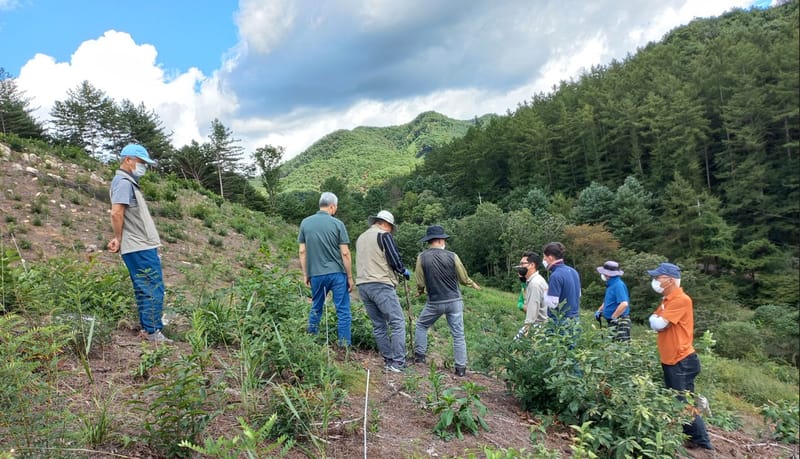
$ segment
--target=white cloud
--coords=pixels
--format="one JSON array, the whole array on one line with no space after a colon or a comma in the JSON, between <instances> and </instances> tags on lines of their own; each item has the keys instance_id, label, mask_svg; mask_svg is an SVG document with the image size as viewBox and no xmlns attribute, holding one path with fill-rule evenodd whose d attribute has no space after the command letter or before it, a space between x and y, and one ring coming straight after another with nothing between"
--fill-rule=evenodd
<instances>
[{"instance_id":1,"label":"white cloud","mask_svg":"<svg viewBox=\"0 0 800 459\"><path fill-rule=\"evenodd\" d=\"M0 0L0 10L10 10L15 8L20 5L18 0Z\"/></svg>"},{"instance_id":2,"label":"white cloud","mask_svg":"<svg viewBox=\"0 0 800 459\"><path fill-rule=\"evenodd\" d=\"M293 4L283 0L273 0L266 2L254 0L242 0L235 18L239 31L240 38L246 48L256 53L265 54L269 52L282 40L293 24L295 14Z\"/></svg>"},{"instance_id":3,"label":"white cloud","mask_svg":"<svg viewBox=\"0 0 800 459\"><path fill-rule=\"evenodd\" d=\"M173 144L180 147L193 139L203 141L212 119L219 118L250 152L266 144L283 146L291 158L323 136L337 129L351 129L360 125L381 126L407 123L423 111L434 110L459 119L513 110L520 104L591 67L620 58L696 17L716 15L734 7L748 7L748 0L598 0L589 4L578 0L541 0L533 9L529 0L490 2L431 1L349 0L241 0L235 18L241 41L228 52L220 69L209 76L194 68L176 75L166 75L158 61L157 44L137 44L128 33L112 31L81 44L67 63L39 53L22 68L17 82L39 108L36 115L45 120L54 101L61 100L84 79L116 99L126 98L154 109L174 135Z\"/></svg>"},{"instance_id":4,"label":"white cloud","mask_svg":"<svg viewBox=\"0 0 800 459\"><path fill-rule=\"evenodd\" d=\"M82 81L86 80L115 100L129 99L135 104L143 103L158 114L168 131L173 131L173 143L178 146L189 143L192 139L201 140L204 132L215 117L224 118L236 110L236 97L224 90L216 75L208 77L195 67L175 76L167 76L157 62L157 52L155 46L148 44L136 44L129 34L110 30L101 37L83 42L73 54L69 62L57 62L50 56L38 54L24 65L17 80L20 89L33 98L31 106L37 108L35 116L42 120L49 120L49 113L56 100L66 100L68 90L76 88Z\"/></svg>"}]
</instances>

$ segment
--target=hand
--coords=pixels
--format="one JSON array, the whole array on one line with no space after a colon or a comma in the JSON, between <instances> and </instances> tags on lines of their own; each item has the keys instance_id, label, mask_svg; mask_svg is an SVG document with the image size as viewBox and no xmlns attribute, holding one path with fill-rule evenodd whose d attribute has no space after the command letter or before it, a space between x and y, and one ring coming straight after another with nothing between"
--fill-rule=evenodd
<instances>
[{"instance_id":1,"label":"hand","mask_svg":"<svg viewBox=\"0 0 800 459\"><path fill-rule=\"evenodd\" d=\"M408 268L405 268L403 273L402 275L405 279L406 280L410 280L411 273L410 272Z\"/></svg>"},{"instance_id":2,"label":"hand","mask_svg":"<svg viewBox=\"0 0 800 459\"><path fill-rule=\"evenodd\" d=\"M598 310L594 313L594 316L596 320L600 320L601 312L602 311Z\"/></svg>"},{"instance_id":3,"label":"hand","mask_svg":"<svg viewBox=\"0 0 800 459\"><path fill-rule=\"evenodd\" d=\"M120 247L120 243L118 239L114 238L108 242L107 247L107 248L110 252L115 253L119 251Z\"/></svg>"}]
</instances>

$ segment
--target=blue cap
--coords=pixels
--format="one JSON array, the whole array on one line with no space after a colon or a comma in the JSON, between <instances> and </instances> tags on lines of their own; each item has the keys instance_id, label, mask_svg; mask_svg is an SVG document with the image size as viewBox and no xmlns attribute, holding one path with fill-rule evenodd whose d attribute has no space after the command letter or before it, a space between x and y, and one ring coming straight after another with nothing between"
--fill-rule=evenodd
<instances>
[{"instance_id":1,"label":"blue cap","mask_svg":"<svg viewBox=\"0 0 800 459\"><path fill-rule=\"evenodd\" d=\"M146 149L142 146L138 144L128 144L121 150L120 157L132 156L139 158L149 164L155 164L155 160L151 159Z\"/></svg>"},{"instance_id":2,"label":"blue cap","mask_svg":"<svg viewBox=\"0 0 800 459\"><path fill-rule=\"evenodd\" d=\"M660 264L656 269L647 271L651 277L655 277L663 275L674 278L679 279L681 278L680 271L681 271L679 267L673 264L664 262Z\"/></svg>"}]
</instances>

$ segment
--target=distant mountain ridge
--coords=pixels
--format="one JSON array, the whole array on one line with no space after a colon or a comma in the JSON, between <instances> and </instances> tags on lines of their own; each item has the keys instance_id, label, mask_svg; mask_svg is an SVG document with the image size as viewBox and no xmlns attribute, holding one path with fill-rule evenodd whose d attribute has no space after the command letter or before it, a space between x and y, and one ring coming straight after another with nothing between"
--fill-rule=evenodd
<instances>
[{"instance_id":1,"label":"distant mountain ridge","mask_svg":"<svg viewBox=\"0 0 800 459\"><path fill-rule=\"evenodd\" d=\"M329 177L334 176L344 180L350 188L363 191L392 177L408 173L421 163L426 153L434 147L440 146L465 135L470 127L483 125L497 115L489 114L470 120L457 120L432 111L422 113L407 124L385 127L358 127L352 130L340 130L332 132L316 142L301 154L282 165L282 183L284 191L303 190L318 190L321 183Z\"/></svg>"}]
</instances>

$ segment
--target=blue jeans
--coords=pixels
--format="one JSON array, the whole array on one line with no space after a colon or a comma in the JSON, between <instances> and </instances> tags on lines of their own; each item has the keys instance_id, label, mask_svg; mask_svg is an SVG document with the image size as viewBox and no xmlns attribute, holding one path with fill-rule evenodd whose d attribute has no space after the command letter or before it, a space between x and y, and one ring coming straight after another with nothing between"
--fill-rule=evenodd
<instances>
[{"instance_id":1,"label":"blue jeans","mask_svg":"<svg viewBox=\"0 0 800 459\"><path fill-rule=\"evenodd\" d=\"M319 326L327 293L331 291L336 309L339 344L346 346L351 345L351 323L352 319L350 305L350 298L348 290L347 277L346 273L331 273L311 277L312 304L308 322L308 333L319 334Z\"/></svg>"},{"instance_id":2,"label":"blue jeans","mask_svg":"<svg viewBox=\"0 0 800 459\"><path fill-rule=\"evenodd\" d=\"M427 331L438 319L441 315L445 315L449 326L453 341L454 358L456 367L466 367L467 363L467 356L463 320L463 302L460 298L452 301L434 304L427 303L417 320L415 332L415 337L414 350L415 354L425 355L427 348Z\"/></svg>"},{"instance_id":3,"label":"blue jeans","mask_svg":"<svg viewBox=\"0 0 800 459\"><path fill-rule=\"evenodd\" d=\"M161 263L156 248L123 254L122 258L129 271L133 286L141 328L151 334L163 328L162 316L164 297L164 287Z\"/></svg>"},{"instance_id":4,"label":"blue jeans","mask_svg":"<svg viewBox=\"0 0 800 459\"><path fill-rule=\"evenodd\" d=\"M667 365L662 363L663 374L666 387L677 390L682 393L677 397L680 401L687 402L683 392L689 392L693 393L695 388L694 381L696 377L701 371L700 360L696 353L693 353L673 365ZM690 424L684 424L683 429L684 433L689 436L692 441L701 446L711 447L711 445L704 421L700 415L695 414L694 421Z\"/></svg>"},{"instance_id":5,"label":"blue jeans","mask_svg":"<svg viewBox=\"0 0 800 459\"><path fill-rule=\"evenodd\" d=\"M377 282L358 284L359 295L364 304L366 312L373 324L373 332L379 351L384 359L385 363L400 367L404 367L406 351L405 340L406 327L404 315L395 287L391 285Z\"/></svg>"}]
</instances>

